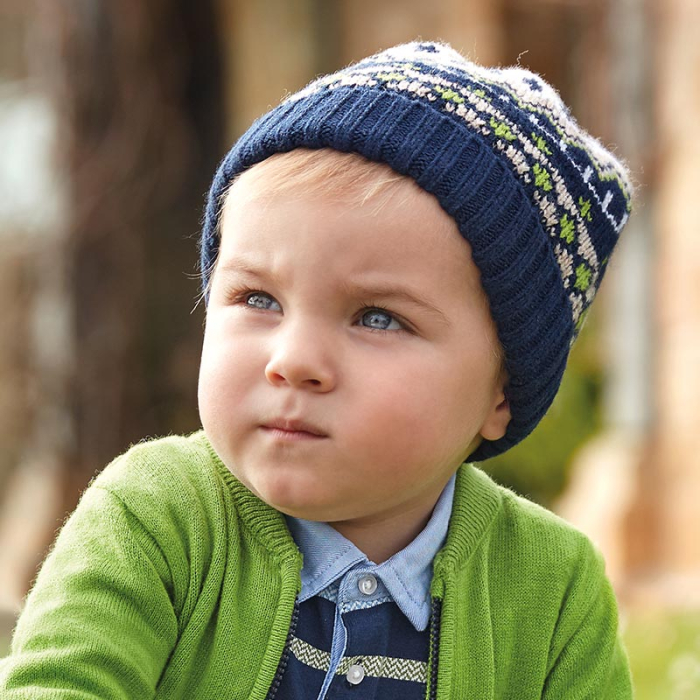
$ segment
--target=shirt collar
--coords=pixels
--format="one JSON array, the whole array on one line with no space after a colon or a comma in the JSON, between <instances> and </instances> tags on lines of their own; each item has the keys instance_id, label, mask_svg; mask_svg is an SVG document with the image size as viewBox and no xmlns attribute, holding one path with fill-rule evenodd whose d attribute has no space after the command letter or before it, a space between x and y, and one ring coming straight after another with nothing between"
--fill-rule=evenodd
<instances>
[{"instance_id":1,"label":"shirt collar","mask_svg":"<svg viewBox=\"0 0 700 700\"><path fill-rule=\"evenodd\" d=\"M432 577L432 561L444 542L448 528L454 494L455 478L454 474L438 499L430 519L419 535L403 549L381 564L374 564L351 542L325 522L317 522L286 516L291 534L303 556L301 579L302 584L299 600L303 602L316 595L341 578L350 570L357 567L375 575L386 588L391 597L416 629L421 631L427 628L430 612L430 585Z\"/></svg>"}]
</instances>

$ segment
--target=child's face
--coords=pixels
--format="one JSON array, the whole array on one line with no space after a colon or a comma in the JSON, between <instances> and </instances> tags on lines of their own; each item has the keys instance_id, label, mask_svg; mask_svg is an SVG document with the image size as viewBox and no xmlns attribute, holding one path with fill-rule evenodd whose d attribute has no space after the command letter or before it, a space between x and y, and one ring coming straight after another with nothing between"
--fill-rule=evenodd
<instances>
[{"instance_id":1,"label":"child's face","mask_svg":"<svg viewBox=\"0 0 700 700\"><path fill-rule=\"evenodd\" d=\"M259 185L250 185L244 174L230 191L223 218L221 247L210 293L199 386L201 420L211 443L232 473L262 500L288 515L337 523L372 524L408 511L428 515L449 477L483 437L495 440L504 434L509 418L494 328L468 247L436 200L408 181L379 208L375 200L360 205L301 190L262 198Z\"/></svg>"}]
</instances>

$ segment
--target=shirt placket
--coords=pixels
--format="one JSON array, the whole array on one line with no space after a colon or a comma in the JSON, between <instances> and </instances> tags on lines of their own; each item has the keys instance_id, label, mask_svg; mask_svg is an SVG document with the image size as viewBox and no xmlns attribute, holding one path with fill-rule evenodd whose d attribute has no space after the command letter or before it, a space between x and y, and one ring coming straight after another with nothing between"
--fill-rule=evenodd
<instances>
[{"instance_id":1,"label":"shirt placket","mask_svg":"<svg viewBox=\"0 0 700 700\"><path fill-rule=\"evenodd\" d=\"M330 664L317 700L324 700L331 684L344 658L348 643L347 629L343 619L344 614L358 607L368 606L378 598L380 585L376 576L364 567L349 571L342 579L338 588L332 642ZM366 671L362 663L354 663L349 665L344 674L348 683L354 686L360 685L366 677Z\"/></svg>"}]
</instances>

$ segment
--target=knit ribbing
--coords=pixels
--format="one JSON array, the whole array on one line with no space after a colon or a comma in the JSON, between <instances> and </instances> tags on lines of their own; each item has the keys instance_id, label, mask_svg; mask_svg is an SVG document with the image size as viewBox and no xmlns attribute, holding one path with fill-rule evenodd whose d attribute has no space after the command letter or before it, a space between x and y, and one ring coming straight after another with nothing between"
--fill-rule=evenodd
<instances>
[{"instance_id":1,"label":"knit ribbing","mask_svg":"<svg viewBox=\"0 0 700 700\"><path fill-rule=\"evenodd\" d=\"M501 505L500 493L496 490L484 487L489 481L483 472L469 465L465 465L458 471L452 510L451 523L445 547L435 558L433 567L437 578L454 575L453 569L467 563L496 516ZM442 597L441 593L433 589L433 596Z\"/></svg>"},{"instance_id":2,"label":"knit ribbing","mask_svg":"<svg viewBox=\"0 0 700 700\"><path fill-rule=\"evenodd\" d=\"M222 479L227 485L234 500L237 508L253 535L264 543L270 554L281 562L290 561L301 569L301 556L289 536L284 516L278 511L269 506L252 494L249 489L236 479L217 454L203 431L192 436L193 441L207 450Z\"/></svg>"}]
</instances>

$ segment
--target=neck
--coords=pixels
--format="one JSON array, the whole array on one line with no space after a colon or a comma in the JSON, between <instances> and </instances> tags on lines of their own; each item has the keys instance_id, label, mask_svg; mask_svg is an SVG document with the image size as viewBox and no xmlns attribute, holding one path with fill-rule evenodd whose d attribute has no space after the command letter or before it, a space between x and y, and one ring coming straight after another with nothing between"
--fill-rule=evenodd
<instances>
[{"instance_id":1,"label":"neck","mask_svg":"<svg viewBox=\"0 0 700 700\"><path fill-rule=\"evenodd\" d=\"M432 514L435 502L428 507L417 507L394 515L390 515L380 520L374 519L331 522L329 524L365 554L369 560L376 564L382 563L404 548L417 537L427 524Z\"/></svg>"}]
</instances>

